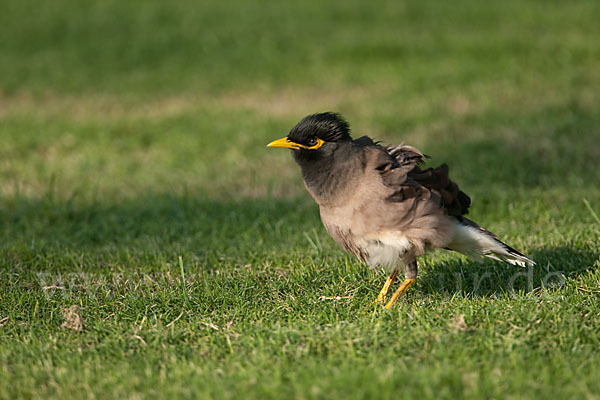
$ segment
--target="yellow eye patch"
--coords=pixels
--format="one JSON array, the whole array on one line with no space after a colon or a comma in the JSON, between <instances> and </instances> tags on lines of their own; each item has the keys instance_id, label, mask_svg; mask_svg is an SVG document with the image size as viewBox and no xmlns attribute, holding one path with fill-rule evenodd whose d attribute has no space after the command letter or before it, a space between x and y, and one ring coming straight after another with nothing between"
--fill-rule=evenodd
<instances>
[{"instance_id":1,"label":"yellow eye patch","mask_svg":"<svg viewBox=\"0 0 600 400\"><path fill-rule=\"evenodd\" d=\"M269 147L277 147L295 149L301 149L299 148L310 150L315 150L321 147L325 143L326 142L319 138L316 138L317 143L312 146L308 146L304 145L291 141L286 137L279 139L272 142L267 145Z\"/></svg>"}]
</instances>

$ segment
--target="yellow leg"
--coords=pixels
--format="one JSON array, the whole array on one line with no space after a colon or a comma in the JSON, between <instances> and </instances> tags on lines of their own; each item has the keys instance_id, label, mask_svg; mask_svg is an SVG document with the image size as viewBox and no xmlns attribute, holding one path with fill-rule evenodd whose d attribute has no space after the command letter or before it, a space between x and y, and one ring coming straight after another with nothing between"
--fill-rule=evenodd
<instances>
[{"instance_id":1,"label":"yellow leg","mask_svg":"<svg viewBox=\"0 0 600 400\"><path fill-rule=\"evenodd\" d=\"M389 276L386 281L379 294L377 298L372 304L378 303L379 302L385 299L385 297L390 287L394 282L398 274L398 270L394 270Z\"/></svg>"},{"instance_id":2,"label":"yellow leg","mask_svg":"<svg viewBox=\"0 0 600 400\"><path fill-rule=\"evenodd\" d=\"M388 309L393 306L393 305L401 295L403 295L406 291L416 280L417 279L413 278L411 279L405 279L398 289L395 292L390 300L386 305L385 308Z\"/></svg>"}]
</instances>

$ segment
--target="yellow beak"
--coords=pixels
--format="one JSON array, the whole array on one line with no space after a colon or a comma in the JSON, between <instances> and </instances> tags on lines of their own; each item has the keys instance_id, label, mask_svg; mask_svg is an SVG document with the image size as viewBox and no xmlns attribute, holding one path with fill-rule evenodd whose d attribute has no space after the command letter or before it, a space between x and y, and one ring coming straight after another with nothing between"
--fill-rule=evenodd
<instances>
[{"instance_id":1,"label":"yellow beak","mask_svg":"<svg viewBox=\"0 0 600 400\"><path fill-rule=\"evenodd\" d=\"M298 149L305 146L303 146L297 143L290 141L287 137L283 137L283 138L270 142L267 146L268 147L278 147L283 148Z\"/></svg>"},{"instance_id":2,"label":"yellow beak","mask_svg":"<svg viewBox=\"0 0 600 400\"><path fill-rule=\"evenodd\" d=\"M279 139L269 143L266 147L275 147L288 148L296 150L300 149L315 150L321 147L325 143L321 138L316 138L316 144L312 146L308 146L304 145L291 141L286 137Z\"/></svg>"}]
</instances>

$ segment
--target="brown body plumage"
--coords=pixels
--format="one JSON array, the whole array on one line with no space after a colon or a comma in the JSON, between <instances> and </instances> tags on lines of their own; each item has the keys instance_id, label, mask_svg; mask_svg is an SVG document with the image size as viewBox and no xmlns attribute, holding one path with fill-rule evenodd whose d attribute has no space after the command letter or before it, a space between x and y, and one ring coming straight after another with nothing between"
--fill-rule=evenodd
<instances>
[{"instance_id":1,"label":"brown body plumage","mask_svg":"<svg viewBox=\"0 0 600 400\"><path fill-rule=\"evenodd\" d=\"M337 114L325 113L307 116L293 128L287 137L271 143L270 146L291 148L296 162L300 165L306 187L319 206L321 218L328 232L339 245L373 267L381 266L392 272L377 301L382 300L401 267L405 267L405 281L386 308L415 281L417 273L416 258L431 249L440 248L455 250L476 258L484 256L503 260L516 265L532 265L533 261L498 240L496 236L464 217L470 205L470 198L449 179L448 167L444 164L436 168L421 169L421 164L426 156L414 147L401 145L384 147L365 137L354 140L350 137L348 124Z\"/></svg>"}]
</instances>

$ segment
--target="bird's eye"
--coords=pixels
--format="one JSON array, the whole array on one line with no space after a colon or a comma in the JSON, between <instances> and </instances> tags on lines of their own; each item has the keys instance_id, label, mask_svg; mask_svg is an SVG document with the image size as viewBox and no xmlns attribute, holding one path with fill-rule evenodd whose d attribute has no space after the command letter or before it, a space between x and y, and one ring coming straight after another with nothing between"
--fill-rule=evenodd
<instances>
[{"instance_id":1,"label":"bird's eye","mask_svg":"<svg viewBox=\"0 0 600 400\"><path fill-rule=\"evenodd\" d=\"M307 144L309 148L310 147L317 145L318 141L316 137L312 137L308 142Z\"/></svg>"}]
</instances>

